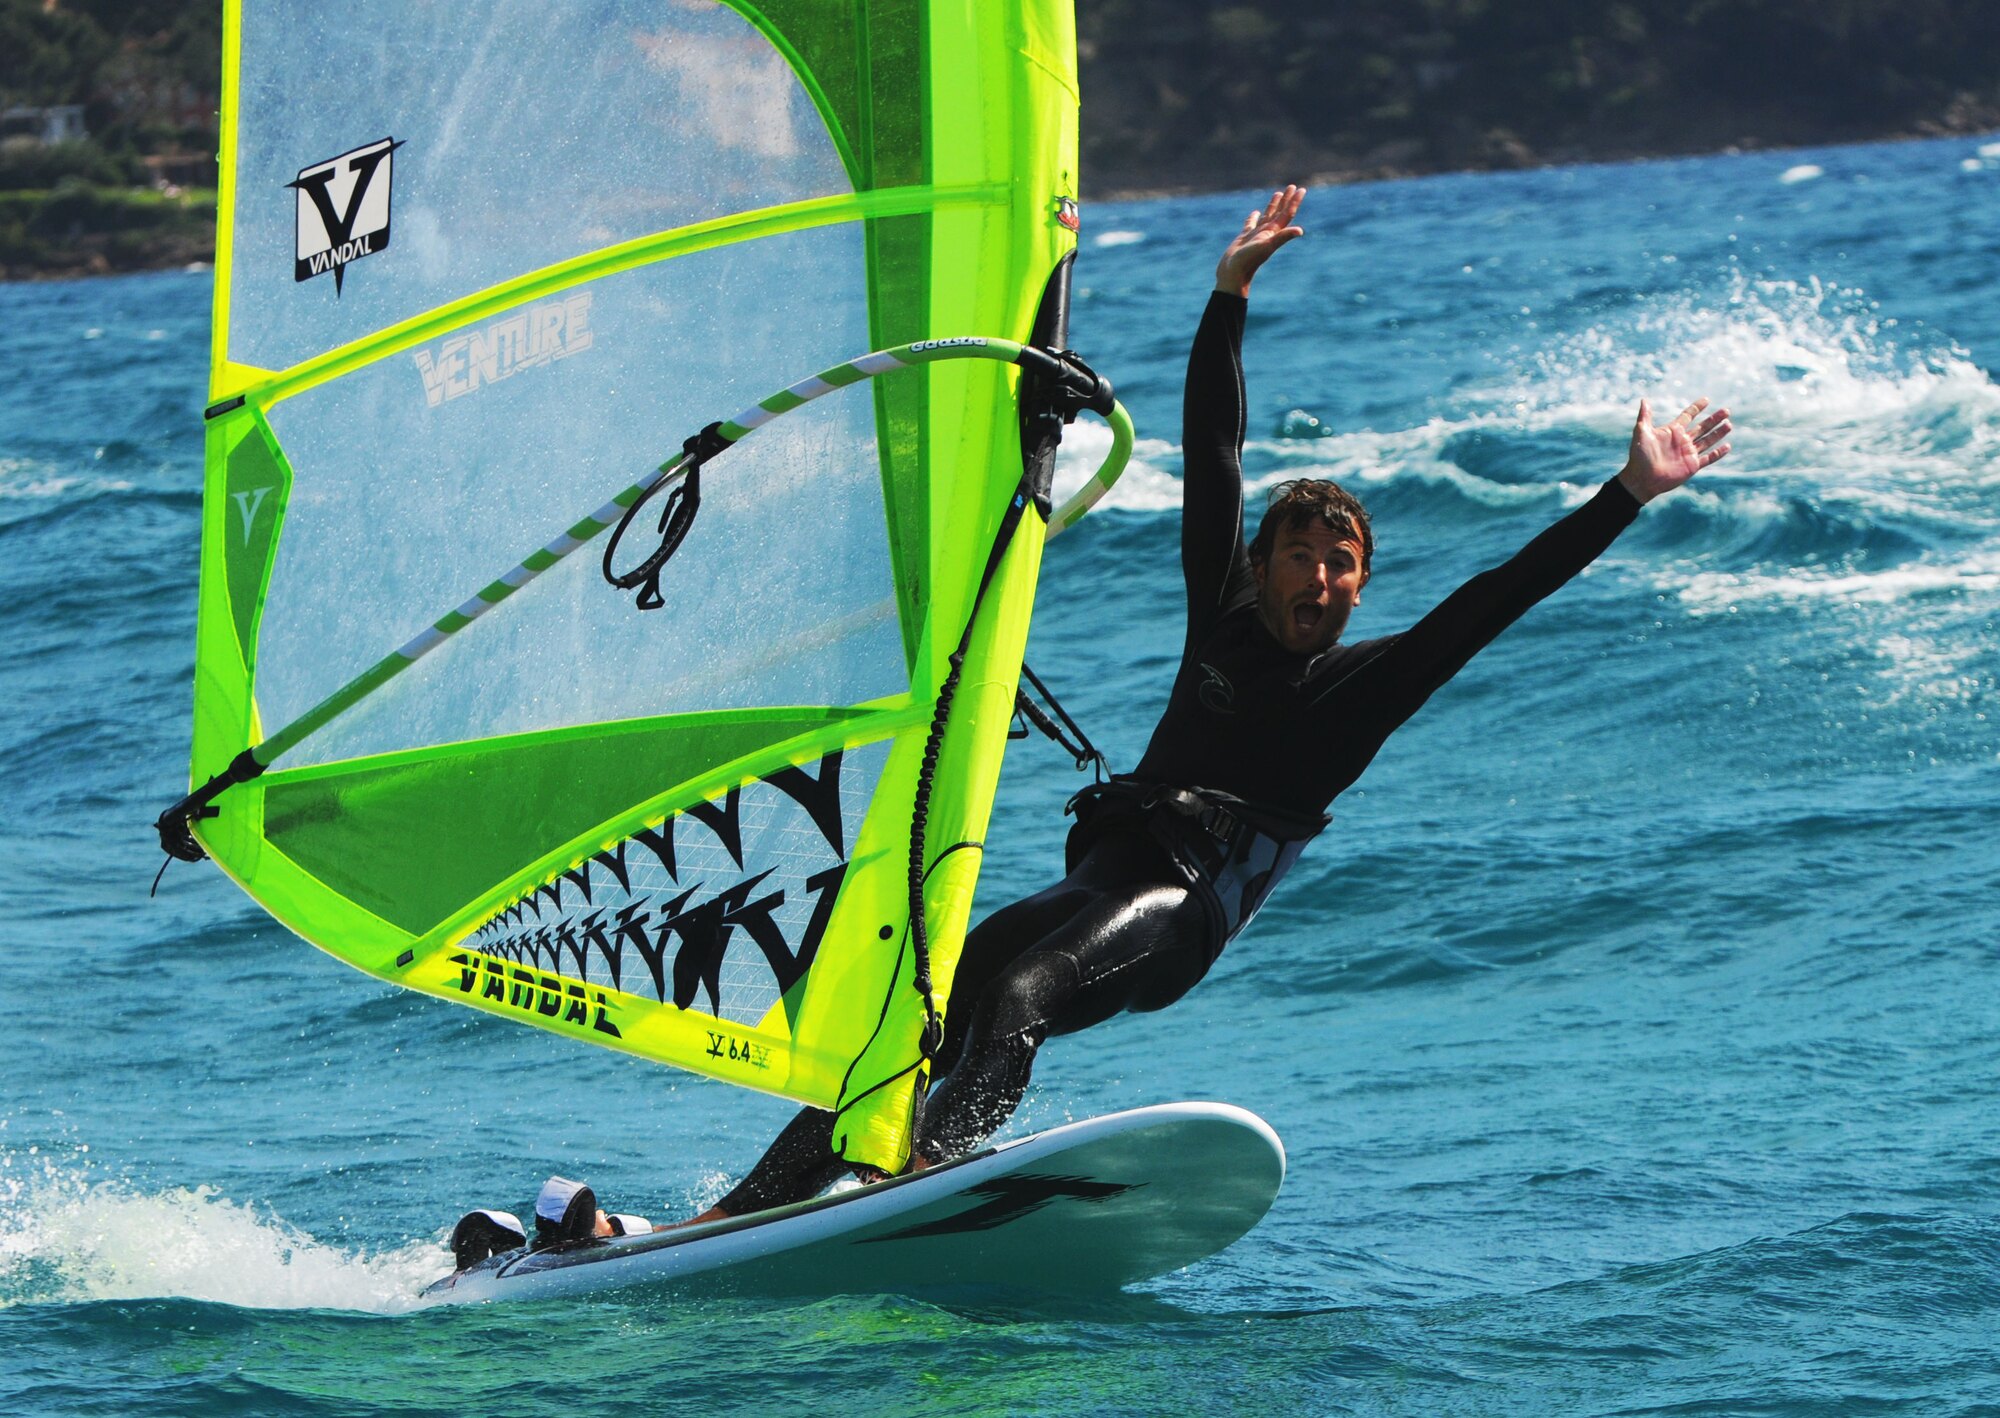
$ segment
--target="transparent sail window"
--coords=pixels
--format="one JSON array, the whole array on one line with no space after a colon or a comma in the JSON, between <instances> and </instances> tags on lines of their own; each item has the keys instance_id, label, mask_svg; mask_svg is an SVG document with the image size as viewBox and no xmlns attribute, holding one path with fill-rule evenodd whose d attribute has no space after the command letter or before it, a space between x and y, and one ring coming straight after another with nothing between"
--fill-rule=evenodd
<instances>
[{"instance_id":1,"label":"transparent sail window","mask_svg":"<svg viewBox=\"0 0 2000 1418\"><path fill-rule=\"evenodd\" d=\"M494 316L273 407L270 421L295 473L259 634L256 694L267 733L290 721L677 451L686 436L798 378L866 350L860 227L848 224L743 243L604 279ZM858 703L906 688L870 390L860 385L779 418L704 471L700 516L660 580L667 607L644 613L600 576L600 538L449 640L286 759L293 766L382 751L669 712L778 705ZM641 558L658 514L641 513L621 563Z\"/></svg>"},{"instance_id":2,"label":"transparent sail window","mask_svg":"<svg viewBox=\"0 0 2000 1418\"><path fill-rule=\"evenodd\" d=\"M852 190L825 122L784 57L741 16L709 0L614 0L583 7L514 0L449 5L376 0L310 5L244 0L228 354L237 362L278 370L502 281L633 238L737 212Z\"/></svg>"}]
</instances>

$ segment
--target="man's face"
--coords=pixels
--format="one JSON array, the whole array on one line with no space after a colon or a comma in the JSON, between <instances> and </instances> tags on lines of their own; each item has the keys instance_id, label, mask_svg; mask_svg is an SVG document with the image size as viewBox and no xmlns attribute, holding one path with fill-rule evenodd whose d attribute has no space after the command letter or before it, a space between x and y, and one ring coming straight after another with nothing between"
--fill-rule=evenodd
<instances>
[{"instance_id":1,"label":"man's face","mask_svg":"<svg viewBox=\"0 0 2000 1418\"><path fill-rule=\"evenodd\" d=\"M1366 580L1357 539L1316 522L1297 528L1281 528L1275 536L1268 561L1251 567L1259 585L1259 616L1266 628L1288 652L1313 656L1334 644L1343 631Z\"/></svg>"}]
</instances>

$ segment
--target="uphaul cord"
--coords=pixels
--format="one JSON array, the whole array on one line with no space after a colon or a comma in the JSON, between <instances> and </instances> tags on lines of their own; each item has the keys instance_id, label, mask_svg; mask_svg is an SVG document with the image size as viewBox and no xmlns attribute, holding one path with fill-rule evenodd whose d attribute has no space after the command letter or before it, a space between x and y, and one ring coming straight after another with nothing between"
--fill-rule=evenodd
<instances>
[{"instance_id":1,"label":"uphaul cord","mask_svg":"<svg viewBox=\"0 0 2000 1418\"><path fill-rule=\"evenodd\" d=\"M1113 445L1102 464L1081 489L1050 516L1047 535L1054 536L1081 518L1116 481L1129 457L1134 437L1130 415L1111 395L1110 386L1070 354L1051 352L997 337L971 336L920 341L879 351L824 370L770 396L731 419L713 424L689 440L682 452L543 545L510 570L263 741L242 751L227 767L164 812L155 822L162 846L169 856L194 863L207 855L191 833L191 822L215 815L214 800L229 787L256 778L299 743L346 712L445 641L607 529L625 519L637 503L661 483L686 470L690 481L702 464L777 417L829 393L891 371L944 360L973 358L1016 364L1038 375L1060 401L1102 413L1113 431ZM651 568L651 591L657 595L657 568ZM691 521L693 494L683 504Z\"/></svg>"},{"instance_id":2,"label":"uphaul cord","mask_svg":"<svg viewBox=\"0 0 2000 1418\"><path fill-rule=\"evenodd\" d=\"M928 810L950 712L982 606L1020 523L1031 506L1045 521L1047 537L1056 531L1046 495L1046 483L1026 468L1000 520L963 629L938 692L917 775L912 811L908 861L908 940L912 962L912 986L921 999L925 1016L916 1060L888 1077L851 1092L854 1063L850 1063L835 1111L837 1118L866 1097L935 1061L944 1039L943 1017L936 1000L931 969L925 887L936 862L927 863ZM1061 352L1029 366L1035 381L1035 410L1066 426L1086 407L1108 416L1121 412L1110 385L1069 352ZM1065 506L1065 511L1087 496L1086 506L1110 486L1101 474ZM912 1135L917 1131L924 1083L921 1079L913 1102ZM945 849L938 860L958 849L963 843Z\"/></svg>"}]
</instances>

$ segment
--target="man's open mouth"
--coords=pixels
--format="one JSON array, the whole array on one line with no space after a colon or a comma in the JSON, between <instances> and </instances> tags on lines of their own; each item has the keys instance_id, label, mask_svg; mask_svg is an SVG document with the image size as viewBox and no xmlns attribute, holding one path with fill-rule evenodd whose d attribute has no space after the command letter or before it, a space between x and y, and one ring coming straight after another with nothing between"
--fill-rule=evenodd
<instances>
[{"instance_id":1,"label":"man's open mouth","mask_svg":"<svg viewBox=\"0 0 2000 1418\"><path fill-rule=\"evenodd\" d=\"M1325 607L1316 602L1302 602L1294 604L1291 610L1292 623L1295 630L1301 632L1308 632L1316 628L1325 615Z\"/></svg>"}]
</instances>

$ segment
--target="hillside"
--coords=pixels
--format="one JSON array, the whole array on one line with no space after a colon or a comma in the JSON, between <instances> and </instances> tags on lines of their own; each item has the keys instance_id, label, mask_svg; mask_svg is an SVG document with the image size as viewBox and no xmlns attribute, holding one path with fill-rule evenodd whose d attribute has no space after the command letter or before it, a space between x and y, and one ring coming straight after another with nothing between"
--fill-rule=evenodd
<instances>
[{"instance_id":1,"label":"hillside","mask_svg":"<svg viewBox=\"0 0 2000 1418\"><path fill-rule=\"evenodd\" d=\"M1082 182L1087 196L1244 187L1297 178L1314 182L1746 148L1830 143L2000 128L2000 6L1989 0L1485 0L1078 0L1079 47L1085 105ZM208 256L212 201L220 0L0 0L0 107L10 111L0 141L0 278L174 266ZM68 105L88 136L50 144L52 107Z\"/></svg>"},{"instance_id":2,"label":"hillside","mask_svg":"<svg viewBox=\"0 0 2000 1418\"><path fill-rule=\"evenodd\" d=\"M1985 131L2000 127L2000 6L1985 0L1342 0L1271 0L1219 5L1187 0L1081 0L1079 26L1086 112L1084 169L1092 193L1249 186L1302 178L1326 180Z\"/></svg>"}]
</instances>

